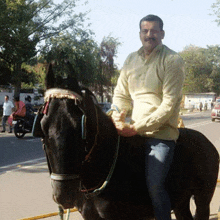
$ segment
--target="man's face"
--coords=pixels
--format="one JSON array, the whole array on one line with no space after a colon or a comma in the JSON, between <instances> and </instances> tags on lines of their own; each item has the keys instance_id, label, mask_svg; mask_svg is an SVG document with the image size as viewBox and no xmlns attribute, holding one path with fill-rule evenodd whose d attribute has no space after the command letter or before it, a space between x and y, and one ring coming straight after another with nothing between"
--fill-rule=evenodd
<instances>
[{"instance_id":1,"label":"man's face","mask_svg":"<svg viewBox=\"0 0 220 220\"><path fill-rule=\"evenodd\" d=\"M5 97L5 101L7 102L8 101L8 97L6 95Z\"/></svg>"},{"instance_id":2,"label":"man's face","mask_svg":"<svg viewBox=\"0 0 220 220\"><path fill-rule=\"evenodd\" d=\"M145 52L145 53L149 55L157 45L161 44L165 34L163 30L160 29L159 24L157 21L144 21L141 23L140 38L140 39L144 48Z\"/></svg>"}]
</instances>

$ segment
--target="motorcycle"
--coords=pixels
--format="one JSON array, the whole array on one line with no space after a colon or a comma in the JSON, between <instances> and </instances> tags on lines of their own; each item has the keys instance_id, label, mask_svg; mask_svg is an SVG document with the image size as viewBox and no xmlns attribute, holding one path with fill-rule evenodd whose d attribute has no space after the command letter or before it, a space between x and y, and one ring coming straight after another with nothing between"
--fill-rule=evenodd
<instances>
[{"instance_id":1,"label":"motorcycle","mask_svg":"<svg viewBox=\"0 0 220 220\"><path fill-rule=\"evenodd\" d=\"M26 117L15 116L17 117L13 118L12 124L14 125L14 133L17 138L22 138L24 137L26 133L30 133L32 132L32 128L34 120L34 118L32 119L30 119Z\"/></svg>"}]
</instances>

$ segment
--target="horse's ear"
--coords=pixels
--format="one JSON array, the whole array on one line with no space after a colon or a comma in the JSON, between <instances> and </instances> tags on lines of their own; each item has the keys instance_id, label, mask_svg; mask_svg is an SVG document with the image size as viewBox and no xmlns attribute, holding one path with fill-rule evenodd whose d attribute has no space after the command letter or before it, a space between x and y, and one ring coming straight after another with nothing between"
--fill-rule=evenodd
<instances>
[{"instance_id":1,"label":"horse's ear","mask_svg":"<svg viewBox=\"0 0 220 220\"><path fill-rule=\"evenodd\" d=\"M69 75L68 75L67 79L67 83L68 89L69 89L76 92L76 93L81 94L81 90L77 80L76 79L76 78Z\"/></svg>"},{"instance_id":2,"label":"horse's ear","mask_svg":"<svg viewBox=\"0 0 220 220\"><path fill-rule=\"evenodd\" d=\"M48 67L45 80L45 84L47 89L53 88L55 84L55 79L54 74L52 68L52 64L50 63Z\"/></svg>"}]
</instances>

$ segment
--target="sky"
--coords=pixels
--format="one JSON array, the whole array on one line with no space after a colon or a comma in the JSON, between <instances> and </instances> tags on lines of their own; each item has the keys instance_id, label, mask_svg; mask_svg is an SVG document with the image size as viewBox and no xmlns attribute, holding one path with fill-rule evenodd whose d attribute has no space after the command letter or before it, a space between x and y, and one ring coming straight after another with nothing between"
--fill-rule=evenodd
<instances>
[{"instance_id":1,"label":"sky","mask_svg":"<svg viewBox=\"0 0 220 220\"><path fill-rule=\"evenodd\" d=\"M118 41L122 43L119 47L117 57L114 62L121 68L127 56L132 52L136 51L142 46L139 37L139 22L141 18L149 14L155 14L162 18L164 23L165 37L162 43L178 53L183 50L186 46L193 45L205 48L208 45L220 45L220 28L215 21L216 17L213 13L211 6L218 0L88 0L88 4L85 6L79 6L75 8L76 12L80 11L84 12L90 10L88 17L91 24L90 28L95 34L94 39L100 44L103 38L104 37L111 36L118 39Z\"/></svg>"}]
</instances>

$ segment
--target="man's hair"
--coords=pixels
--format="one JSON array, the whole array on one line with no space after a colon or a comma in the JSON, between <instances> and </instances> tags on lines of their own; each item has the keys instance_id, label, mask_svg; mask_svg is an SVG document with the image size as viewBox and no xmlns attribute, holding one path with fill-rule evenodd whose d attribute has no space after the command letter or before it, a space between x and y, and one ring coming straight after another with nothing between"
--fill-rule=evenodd
<instances>
[{"instance_id":1,"label":"man's hair","mask_svg":"<svg viewBox=\"0 0 220 220\"><path fill-rule=\"evenodd\" d=\"M19 101L20 100L19 96L15 96L14 99L15 101Z\"/></svg>"},{"instance_id":2,"label":"man's hair","mask_svg":"<svg viewBox=\"0 0 220 220\"><path fill-rule=\"evenodd\" d=\"M9 96L7 95L4 96L8 98L6 99L9 99Z\"/></svg>"},{"instance_id":3,"label":"man's hair","mask_svg":"<svg viewBox=\"0 0 220 220\"><path fill-rule=\"evenodd\" d=\"M162 32L163 28L163 22L161 18L155 15L149 14L151 15L148 15L144 17L140 20L139 27L140 25L140 31L141 29L141 23L144 21L155 21L159 23L159 26Z\"/></svg>"}]
</instances>

